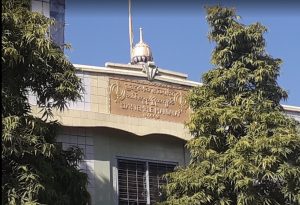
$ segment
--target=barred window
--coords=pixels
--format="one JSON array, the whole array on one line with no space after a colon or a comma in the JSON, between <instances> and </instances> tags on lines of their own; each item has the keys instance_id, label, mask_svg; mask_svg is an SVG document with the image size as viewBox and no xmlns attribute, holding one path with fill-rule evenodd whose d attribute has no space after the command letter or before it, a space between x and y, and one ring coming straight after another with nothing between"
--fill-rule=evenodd
<instances>
[{"instance_id":1,"label":"barred window","mask_svg":"<svg viewBox=\"0 0 300 205\"><path fill-rule=\"evenodd\" d=\"M149 171L149 175L150 195L150 200L151 204L154 204L156 202L160 202L164 200L165 199L161 189L162 186L166 184L166 180L161 177L165 174L173 171L175 166L174 164L170 164L160 163L149 162L148 165Z\"/></svg>"},{"instance_id":2,"label":"barred window","mask_svg":"<svg viewBox=\"0 0 300 205\"><path fill-rule=\"evenodd\" d=\"M176 163L169 163L155 162L141 161L120 159L118 161L118 181L119 201L119 205L146 205L153 204L160 201L164 199L161 188L166 182L162 177L165 174L174 170Z\"/></svg>"},{"instance_id":3,"label":"barred window","mask_svg":"<svg viewBox=\"0 0 300 205\"><path fill-rule=\"evenodd\" d=\"M144 204L146 205L147 199L146 192L146 164L145 162L141 162L128 160L119 160L118 163L118 172L119 194L119 205L136 204L142 205Z\"/></svg>"}]
</instances>

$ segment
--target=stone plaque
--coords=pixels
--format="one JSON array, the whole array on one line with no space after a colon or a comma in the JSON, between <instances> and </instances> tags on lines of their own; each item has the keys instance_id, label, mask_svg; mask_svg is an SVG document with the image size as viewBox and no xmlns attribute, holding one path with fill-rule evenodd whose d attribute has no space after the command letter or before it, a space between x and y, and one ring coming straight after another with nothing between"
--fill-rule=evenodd
<instances>
[{"instance_id":1,"label":"stone plaque","mask_svg":"<svg viewBox=\"0 0 300 205\"><path fill-rule=\"evenodd\" d=\"M172 86L167 84L150 82L143 80L133 80L117 78L110 78L109 82L110 100L110 110L112 114L124 115L129 116L143 118L148 118L153 119L170 121L182 123L187 120L189 112L189 108L188 103L186 97L188 90L187 88L179 86Z\"/></svg>"}]
</instances>

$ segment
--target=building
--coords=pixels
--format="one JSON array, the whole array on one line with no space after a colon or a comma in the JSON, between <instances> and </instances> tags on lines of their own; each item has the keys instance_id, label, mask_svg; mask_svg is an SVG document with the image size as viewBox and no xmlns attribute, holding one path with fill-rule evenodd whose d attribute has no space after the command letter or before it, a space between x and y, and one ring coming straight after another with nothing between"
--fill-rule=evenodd
<instances>
[{"instance_id":1,"label":"building","mask_svg":"<svg viewBox=\"0 0 300 205\"><path fill-rule=\"evenodd\" d=\"M186 74L158 68L154 63L150 48L144 41L140 30L140 41L132 50L131 64L106 63L104 67L81 65L75 65L79 77L83 80L85 90L82 100L71 104L68 110L62 112L54 112L55 118L61 122L63 126L57 139L65 149L71 146L78 146L84 151L84 159L79 168L87 173L90 181L88 188L91 195L93 204L120 205L127 204L151 204L162 199L160 186L165 183L161 176L170 171L177 165L184 166L189 162L189 157L184 145L192 137L184 126L184 122L188 119L189 111L185 96L190 88L201 85L197 82L189 81ZM52 0L32 0L32 9L37 10L48 16L58 19L61 30L57 34L51 33L58 44L62 43L64 17L60 16L64 14L64 1ZM300 107L284 106L286 113L300 122ZM31 94L29 98L34 113L38 113L35 96Z\"/></svg>"},{"instance_id":2,"label":"building","mask_svg":"<svg viewBox=\"0 0 300 205\"><path fill-rule=\"evenodd\" d=\"M188 161L188 154L184 146L185 142L191 138L183 123L187 116L187 112L183 98L184 94L190 87L200 85L198 83L187 80L186 75L168 70L159 69L159 73L153 81L149 81L141 65L134 65L106 63L105 67L99 67L83 65L75 65L78 70L78 75L83 79L86 92L82 101L71 104L70 109L63 112L55 112L55 116L64 126L58 139L65 149L74 145L79 146L84 152L85 158L79 167L87 173L90 180L89 189L94 204L109 204L113 205L130 204L129 201L138 204L149 204L160 198L159 186L164 183L160 176L164 173L171 170L177 165L186 165ZM287 113L294 117L300 122L300 107L284 106ZM35 104L33 97L30 103ZM33 109L36 113L38 109L34 107Z\"/></svg>"},{"instance_id":3,"label":"building","mask_svg":"<svg viewBox=\"0 0 300 205\"><path fill-rule=\"evenodd\" d=\"M80 164L80 168L88 174L90 181L89 188L94 204L129 204L129 202L138 202L138 204L149 204L161 199L160 185L164 183L161 175L172 170L178 165L185 165L188 161L188 154L184 147L186 140L192 138L184 126L189 111L185 96L186 92L193 86L201 84L187 80L187 75L158 68L152 63L148 61L152 59L151 51L148 45L141 40L135 47L133 59L134 64L122 64L106 63L106 67L100 67L80 65L74 65L78 70L78 76L83 79L85 91L82 101L70 104L70 109L62 113L55 111L55 118L61 122L64 126L59 135L57 141L62 143L63 148L66 149L71 146L79 146L84 151L85 157L84 162ZM29 100L32 105L36 105L35 95L30 95ZM33 106L33 112L38 113L38 108Z\"/></svg>"},{"instance_id":4,"label":"building","mask_svg":"<svg viewBox=\"0 0 300 205\"><path fill-rule=\"evenodd\" d=\"M180 165L185 166L188 162L188 153L184 146L187 140L191 139L191 136L184 126L184 122L187 118L189 111L184 96L191 87L201 85L200 83L189 81L186 74L176 72L158 68L147 60L152 59L151 51L148 45L141 41L135 46L132 60L133 64L126 64L106 63L105 67L101 67L82 65L74 65L78 70L78 76L83 79L85 91L82 101L70 104L70 109L63 112L55 112L55 117L64 125L57 139L65 149L73 145L78 146L84 151L85 157L84 161L80 164L80 168L88 174L90 180L89 189L94 204L120 205L125 204L152 204L156 201L161 200L160 185L164 183L161 175L172 170L175 166ZM286 113L300 121L300 107L284 106ZM34 96L30 96L30 104L36 104ZM33 107L34 112L38 111L38 107Z\"/></svg>"}]
</instances>

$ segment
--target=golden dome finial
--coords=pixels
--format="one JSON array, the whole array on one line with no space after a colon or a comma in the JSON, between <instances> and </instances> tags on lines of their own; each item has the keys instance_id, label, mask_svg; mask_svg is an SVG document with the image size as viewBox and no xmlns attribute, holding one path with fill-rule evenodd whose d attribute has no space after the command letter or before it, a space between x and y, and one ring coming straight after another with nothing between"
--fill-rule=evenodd
<instances>
[{"instance_id":1,"label":"golden dome finial","mask_svg":"<svg viewBox=\"0 0 300 205\"><path fill-rule=\"evenodd\" d=\"M146 63L149 61L153 61L152 53L150 48L143 40L143 35L142 28L140 28L140 39L139 43L136 44L133 49L133 53L131 61L133 63L131 64Z\"/></svg>"}]
</instances>

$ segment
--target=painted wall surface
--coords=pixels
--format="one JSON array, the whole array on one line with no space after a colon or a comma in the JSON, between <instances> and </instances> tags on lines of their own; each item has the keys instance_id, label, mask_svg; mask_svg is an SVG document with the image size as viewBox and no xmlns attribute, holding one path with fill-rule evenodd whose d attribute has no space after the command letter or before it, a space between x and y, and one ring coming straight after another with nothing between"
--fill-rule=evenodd
<instances>
[{"instance_id":1,"label":"painted wall surface","mask_svg":"<svg viewBox=\"0 0 300 205\"><path fill-rule=\"evenodd\" d=\"M87 164L87 169L92 185L89 185L89 189L92 195L93 204L118 205L117 186L117 158L124 158L160 161L163 162L175 162L179 165L185 165L188 161L188 155L184 147L185 141L168 135L154 134L143 136L137 136L131 133L115 129L102 127L103 128L77 128L67 127L62 130L59 139L64 142L63 138L68 139L73 139L73 143L77 144L74 136L77 136L77 142L84 137L91 142L92 140L93 154L90 151L86 157L84 163ZM84 146L92 148L90 143ZM81 147L85 145L77 145Z\"/></svg>"}]
</instances>

